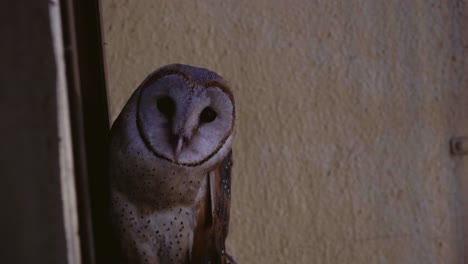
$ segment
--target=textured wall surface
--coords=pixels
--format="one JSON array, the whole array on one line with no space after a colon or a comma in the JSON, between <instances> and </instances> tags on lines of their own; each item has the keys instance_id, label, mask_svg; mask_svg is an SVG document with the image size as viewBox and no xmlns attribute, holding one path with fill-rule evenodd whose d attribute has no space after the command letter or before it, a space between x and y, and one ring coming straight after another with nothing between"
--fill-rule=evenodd
<instances>
[{"instance_id":1,"label":"textured wall surface","mask_svg":"<svg viewBox=\"0 0 468 264\"><path fill-rule=\"evenodd\" d=\"M324 1L249 1L204 1L102 0L108 73L111 117L115 118L131 93L147 74L162 65L176 62L196 65L214 70L230 81L237 99L240 121L234 146L235 156L231 228L228 246L240 263L464 263L465 239L468 229L466 216L468 157L449 156L448 142L451 136L468 134L467 43L468 14L463 1L394 0Z\"/></svg>"}]
</instances>

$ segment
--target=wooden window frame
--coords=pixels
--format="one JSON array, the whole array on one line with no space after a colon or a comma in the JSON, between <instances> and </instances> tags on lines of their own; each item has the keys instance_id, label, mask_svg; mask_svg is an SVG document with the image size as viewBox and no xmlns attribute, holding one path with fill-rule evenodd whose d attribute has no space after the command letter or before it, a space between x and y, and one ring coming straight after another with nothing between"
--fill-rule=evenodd
<instances>
[{"instance_id":1,"label":"wooden window frame","mask_svg":"<svg viewBox=\"0 0 468 264\"><path fill-rule=\"evenodd\" d=\"M111 257L117 255L113 251L113 244L112 235L108 222L109 187L107 177L107 157L109 122L106 86L104 53L102 42L100 7L99 1L85 0L66 0L61 2L61 9L64 37L68 86L70 101L73 145L75 161L75 168L78 208L82 263L116 263Z\"/></svg>"},{"instance_id":2,"label":"wooden window frame","mask_svg":"<svg viewBox=\"0 0 468 264\"><path fill-rule=\"evenodd\" d=\"M108 221L107 146L109 127L104 60L102 42L99 1L85 0L18 0L0 2L1 32L3 37L0 46L2 62L0 72L0 160L0 198L4 205L0 219L2 263L65 263L76 264L114 263L110 257L114 255Z\"/></svg>"}]
</instances>

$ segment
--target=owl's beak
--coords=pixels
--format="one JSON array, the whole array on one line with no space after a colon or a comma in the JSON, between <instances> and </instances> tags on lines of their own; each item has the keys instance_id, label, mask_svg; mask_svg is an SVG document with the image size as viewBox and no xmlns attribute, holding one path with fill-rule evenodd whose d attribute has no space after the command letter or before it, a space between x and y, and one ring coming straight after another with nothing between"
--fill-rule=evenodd
<instances>
[{"instance_id":1,"label":"owl's beak","mask_svg":"<svg viewBox=\"0 0 468 264\"><path fill-rule=\"evenodd\" d=\"M175 156L175 160L178 161L180 153L182 149L184 143L184 139L183 136L180 136L177 140L177 141L174 152Z\"/></svg>"}]
</instances>

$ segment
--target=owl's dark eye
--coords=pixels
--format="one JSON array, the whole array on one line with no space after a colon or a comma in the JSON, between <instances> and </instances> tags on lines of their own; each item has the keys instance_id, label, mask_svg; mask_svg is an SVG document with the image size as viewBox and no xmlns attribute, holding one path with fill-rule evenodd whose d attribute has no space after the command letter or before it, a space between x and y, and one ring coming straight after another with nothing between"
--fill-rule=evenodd
<instances>
[{"instance_id":1,"label":"owl's dark eye","mask_svg":"<svg viewBox=\"0 0 468 264\"><path fill-rule=\"evenodd\" d=\"M170 118L174 115L175 111L175 104L173 100L170 97L166 96L164 97L162 97L157 100L157 107L160 112L168 118Z\"/></svg>"},{"instance_id":2,"label":"owl's dark eye","mask_svg":"<svg viewBox=\"0 0 468 264\"><path fill-rule=\"evenodd\" d=\"M215 120L217 116L217 114L211 107L207 107L201 112L200 117L200 122L203 123L209 123Z\"/></svg>"}]
</instances>

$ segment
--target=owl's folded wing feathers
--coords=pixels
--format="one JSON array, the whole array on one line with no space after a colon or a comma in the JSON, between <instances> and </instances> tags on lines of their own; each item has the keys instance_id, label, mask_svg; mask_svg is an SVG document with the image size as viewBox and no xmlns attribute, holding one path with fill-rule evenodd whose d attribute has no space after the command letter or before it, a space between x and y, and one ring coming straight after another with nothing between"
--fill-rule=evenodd
<instances>
[{"instance_id":1,"label":"owl's folded wing feathers","mask_svg":"<svg viewBox=\"0 0 468 264\"><path fill-rule=\"evenodd\" d=\"M197 225L195 229L194 240L192 251L191 263L196 264L203 264L207 263L216 264L237 264L233 257L227 254L225 248L225 241L227 237L229 228L229 218L231 186L232 150L224 159L218 167L209 173L207 193L202 205L198 208Z\"/></svg>"}]
</instances>

